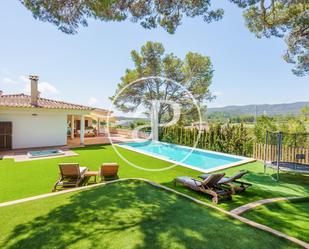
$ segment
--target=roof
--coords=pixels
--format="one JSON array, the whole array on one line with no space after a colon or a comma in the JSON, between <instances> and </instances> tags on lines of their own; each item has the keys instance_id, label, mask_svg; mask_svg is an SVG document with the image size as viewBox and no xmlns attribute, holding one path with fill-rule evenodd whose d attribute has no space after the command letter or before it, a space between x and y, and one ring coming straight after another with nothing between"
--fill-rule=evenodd
<instances>
[{"instance_id":1,"label":"roof","mask_svg":"<svg viewBox=\"0 0 309 249\"><path fill-rule=\"evenodd\" d=\"M105 121L109 120L110 122L114 122L116 120L115 117L113 117L110 115L114 112L110 111L110 112L107 110L100 108L94 108L90 113L90 115L94 117L96 119L98 118L103 120L101 121Z\"/></svg>"},{"instance_id":2,"label":"roof","mask_svg":"<svg viewBox=\"0 0 309 249\"><path fill-rule=\"evenodd\" d=\"M61 101L51 100L52 99L39 98L38 100L38 104L37 106L31 105L31 97L32 96L21 93L23 94L18 94L0 95L0 107L8 107L29 108L37 108L56 109L77 110L93 110L94 108L86 106L69 103Z\"/></svg>"},{"instance_id":3,"label":"roof","mask_svg":"<svg viewBox=\"0 0 309 249\"><path fill-rule=\"evenodd\" d=\"M94 108L94 111L103 112L109 112L108 110L101 108ZM110 111L111 114L113 112L111 111Z\"/></svg>"},{"instance_id":4,"label":"roof","mask_svg":"<svg viewBox=\"0 0 309 249\"><path fill-rule=\"evenodd\" d=\"M93 108L91 112L92 113L97 115L108 116L106 115L113 113L111 112L110 112L107 110L100 108Z\"/></svg>"}]
</instances>

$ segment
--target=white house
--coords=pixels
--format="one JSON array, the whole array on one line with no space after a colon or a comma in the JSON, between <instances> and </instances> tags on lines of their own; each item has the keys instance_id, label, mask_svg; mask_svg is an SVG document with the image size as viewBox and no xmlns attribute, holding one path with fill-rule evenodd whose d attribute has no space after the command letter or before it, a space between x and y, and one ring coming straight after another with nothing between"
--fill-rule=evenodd
<instances>
[{"instance_id":1,"label":"white house","mask_svg":"<svg viewBox=\"0 0 309 249\"><path fill-rule=\"evenodd\" d=\"M31 95L20 94L4 95L0 90L0 149L11 149L28 148L66 145L68 137L68 127L72 131L69 137L80 136L80 143L83 144L85 135L85 126L92 126L92 119L96 120L97 131L100 131L100 122L107 119L108 111L101 109L42 98L39 96L38 85L38 76L30 76L31 84Z\"/></svg>"}]
</instances>

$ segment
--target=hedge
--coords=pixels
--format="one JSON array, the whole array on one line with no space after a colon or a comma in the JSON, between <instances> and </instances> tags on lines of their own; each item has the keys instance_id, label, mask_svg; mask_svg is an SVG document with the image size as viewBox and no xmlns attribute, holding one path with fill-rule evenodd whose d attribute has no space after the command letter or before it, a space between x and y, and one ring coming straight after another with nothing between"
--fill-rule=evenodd
<instances>
[{"instance_id":1,"label":"hedge","mask_svg":"<svg viewBox=\"0 0 309 249\"><path fill-rule=\"evenodd\" d=\"M250 134L248 129L242 125L218 125L212 125L206 130L201 131L199 139L198 138L198 129L194 128L190 128L175 126L163 127L160 132L160 141L177 144L189 146L194 146L194 145L198 139L196 148L198 148L238 155L247 156L252 156L253 152L253 140Z\"/></svg>"}]
</instances>

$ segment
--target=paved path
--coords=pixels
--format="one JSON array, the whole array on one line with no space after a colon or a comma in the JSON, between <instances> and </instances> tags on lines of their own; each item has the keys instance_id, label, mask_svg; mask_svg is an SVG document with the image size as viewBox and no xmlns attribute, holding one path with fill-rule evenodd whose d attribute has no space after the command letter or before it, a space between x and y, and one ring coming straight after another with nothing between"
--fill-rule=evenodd
<instances>
[{"instance_id":1,"label":"paved path","mask_svg":"<svg viewBox=\"0 0 309 249\"><path fill-rule=\"evenodd\" d=\"M304 197L281 197L277 198L265 199L250 203L247 204L239 207L230 211L232 214L241 215L241 214L257 207L261 205L262 205L275 202L282 201L287 201L297 199L301 199Z\"/></svg>"},{"instance_id":2,"label":"paved path","mask_svg":"<svg viewBox=\"0 0 309 249\"><path fill-rule=\"evenodd\" d=\"M269 227L253 221L218 207L202 201L192 197L188 195L167 187L145 179L139 178L123 178L125 179L120 179L112 181L91 185L86 186L62 191L36 196L8 202L0 203L0 208L26 202L45 198L49 197L63 194L87 189L95 187L103 186L105 185L123 181L142 181L159 188L173 193L179 196L189 199L194 202L201 205L214 209L226 215L234 218L246 224L259 229L290 241L304 248L309 249L309 244L303 241L288 235L276 230Z\"/></svg>"}]
</instances>

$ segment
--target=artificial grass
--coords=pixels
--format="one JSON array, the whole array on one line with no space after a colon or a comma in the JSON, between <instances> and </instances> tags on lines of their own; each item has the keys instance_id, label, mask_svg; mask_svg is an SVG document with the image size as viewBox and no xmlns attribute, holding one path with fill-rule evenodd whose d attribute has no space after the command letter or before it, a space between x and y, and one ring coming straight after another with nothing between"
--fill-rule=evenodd
<instances>
[{"instance_id":1,"label":"artificial grass","mask_svg":"<svg viewBox=\"0 0 309 249\"><path fill-rule=\"evenodd\" d=\"M250 211L246 212L243 216L247 218L268 226L294 237L298 238L309 243L309 212L308 214L309 206L309 199L305 197L305 199L286 202L283 201L260 206Z\"/></svg>"},{"instance_id":2,"label":"artificial grass","mask_svg":"<svg viewBox=\"0 0 309 249\"><path fill-rule=\"evenodd\" d=\"M85 249L90 248L148 248L170 248L209 248L213 249L236 248L241 249L280 248L285 249L299 247L283 239L249 226L237 220L231 218L215 210L198 205L186 199L156 188L145 183L135 182L121 182L88 190L80 191L0 208L0 220L6 226L0 226L0 248L14 249L23 248L81 248Z\"/></svg>"},{"instance_id":3,"label":"artificial grass","mask_svg":"<svg viewBox=\"0 0 309 249\"><path fill-rule=\"evenodd\" d=\"M180 166L164 171L147 171L138 169L129 165L118 156L110 145L104 146L91 146L74 149L80 156L48 159L16 163L12 160L0 160L0 185L1 189L0 202L18 199L50 192L54 183L58 177L59 171L57 166L59 162L78 162L80 165L85 166L92 170L97 170L103 162L116 162L120 164L120 169L119 174L120 178L135 177L145 178L167 186L195 197L204 201L211 201L210 197L203 194L200 194L180 186L173 187L173 179L178 176L189 176L196 177L202 173ZM261 163L256 162L225 170L226 175L229 176L242 169L246 169L251 172L243 178L254 185L245 192L233 197L233 201L222 202L219 206L226 209L231 209L244 204L261 199L283 196L309 196L309 177L289 174L281 174L281 182L274 182L271 177L263 175L263 167ZM167 167L170 163L131 151L120 148L119 150L126 158L135 163L151 170Z\"/></svg>"},{"instance_id":4,"label":"artificial grass","mask_svg":"<svg viewBox=\"0 0 309 249\"><path fill-rule=\"evenodd\" d=\"M223 202L220 207L230 210L245 204L259 200L264 199L279 197L298 196L305 197L309 196L309 175L302 175L290 173L280 173L280 181L278 182L274 180L271 175L275 171L270 170L264 175L264 168L263 163L257 162L221 171L226 173L226 175L232 175L236 173L240 170L247 170L250 172L242 180L247 182L252 183L252 187L248 188L246 192L243 192L233 196L233 200L230 202Z\"/></svg>"}]
</instances>

